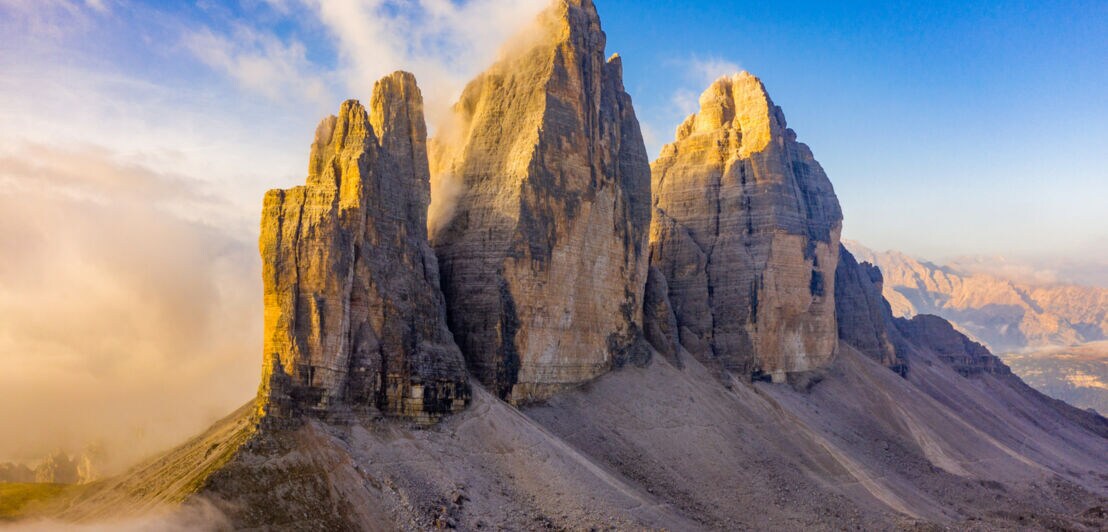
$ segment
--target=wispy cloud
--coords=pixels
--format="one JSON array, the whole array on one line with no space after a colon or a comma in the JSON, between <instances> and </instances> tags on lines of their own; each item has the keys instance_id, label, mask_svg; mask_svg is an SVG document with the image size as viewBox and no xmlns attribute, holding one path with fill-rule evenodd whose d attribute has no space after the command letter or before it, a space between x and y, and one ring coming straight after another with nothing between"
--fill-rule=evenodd
<instances>
[{"instance_id":1,"label":"wispy cloud","mask_svg":"<svg viewBox=\"0 0 1108 532\"><path fill-rule=\"evenodd\" d=\"M46 38L54 40L70 37L88 30L95 14L108 14L108 5L102 0L79 1L75 0L0 0L0 29L5 29L9 32L18 30L26 36L39 39Z\"/></svg>"},{"instance_id":2,"label":"wispy cloud","mask_svg":"<svg viewBox=\"0 0 1108 532\"><path fill-rule=\"evenodd\" d=\"M240 88L277 100L292 95L312 100L338 92L342 98L367 98L376 80L398 69L415 73L426 101L426 113L432 128L445 115L466 82L494 60L499 46L548 4L547 0L415 0L407 3L382 0L265 0L265 4L280 21L295 21L300 28L318 26L324 35L311 34L311 42L280 34L276 25L242 17L225 29L206 27L187 31L183 45L208 66L235 81ZM319 57L322 50L334 57Z\"/></svg>"},{"instance_id":3,"label":"wispy cloud","mask_svg":"<svg viewBox=\"0 0 1108 532\"><path fill-rule=\"evenodd\" d=\"M720 77L727 76L740 72L741 68L738 64L732 61L717 57L711 57L705 58L694 56L688 62L687 70L689 78L699 83L705 88L711 83Z\"/></svg>"},{"instance_id":4,"label":"wispy cloud","mask_svg":"<svg viewBox=\"0 0 1108 532\"><path fill-rule=\"evenodd\" d=\"M339 0L333 1L305 0L307 4L319 18L338 44L342 74L347 90L356 95L368 94L377 79L395 70L408 70L415 74L427 101L427 113L432 125L442 119L465 83L494 59L497 50L505 40L527 23L547 4L547 0L473 0L458 2L451 0L418 0L401 4L380 0Z\"/></svg>"},{"instance_id":5,"label":"wispy cloud","mask_svg":"<svg viewBox=\"0 0 1108 532\"><path fill-rule=\"evenodd\" d=\"M329 75L307 60L305 46L297 41L283 42L274 35L258 31L237 23L231 35L218 35L208 28L190 32L184 38L184 46L204 63L235 81L240 87L263 95L274 101L291 98L300 99L320 107L329 104L331 99L326 81Z\"/></svg>"},{"instance_id":6,"label":"wispy cloud","mask_svg":"<svg viewBox=\"0 0 1108 532\"><path fill-rule=\"evenodd\" d=\"M677 89L671 97L671 101L674 107L684 115L694 114L699 108L699 96L708 86L721 77L738 73L741 69L737 63L722 58L714 57L703 58L698 56L693 56L686 59L682 64L684 72L685 85Z\"/></svg>"},{"instance_id":7,"label":"wispy cloud","mask_svg":"<svg viewBox=\"0 0 1108 532\"><path fill-rule=\"evenodd\" d=\"M661 106L648 116L640 116L644 129L652 132L648 137L644 132L644 137L649 153L658 153L663 145L673 140L673 133L677 126L689 115L698 112L700 95L709 85L721 76L728 76L741 71L741 67L736 62L715 56L706 56L692 55L664 62L666 67L673 71L678 82L668 98L668 103Z\"/></svg>"}]
</instances>

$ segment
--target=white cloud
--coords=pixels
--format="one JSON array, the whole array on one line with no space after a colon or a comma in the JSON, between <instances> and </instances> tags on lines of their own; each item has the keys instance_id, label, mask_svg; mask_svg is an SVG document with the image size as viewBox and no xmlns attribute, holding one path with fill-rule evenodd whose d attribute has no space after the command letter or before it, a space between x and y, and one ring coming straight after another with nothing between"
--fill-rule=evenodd
<instances>
[{"instance_id":1,"label":"white cloud","mask_svg":"<svg viewBox=\"0 0 1108 532\"><path fill-rule=\"evenodd\" d=\"M704 89L717 79L723 76L729 76L740 72L742 70L737 63L724 59L716 57L702 58L695 56L689 59L687 66L688 72L688 77L701 85L700 90Z\"/></svg>"},{"instance_id":2,"label":"white cloud","mask_svg":"<svg viewBox=\"0 0 1108 532\"><path fill-rule=\"evenodd\" d=\"M506 39L531 20L547 5L547 0L472 0L461 2L450 0L418 0L401 4L379 0L305 0L337 42L341 61L341 74L351 96L368 96L375 81L394 70L406 70L415 74L427 102L426 111L432 126L443 118L466 82L494 60L497 50Z\"/></svg>"},{"instance_id":3,"label":"white cloud","mask_svg":"<svg viewBox=\"0 0 1108 532\"><path fill-rule=\"evenodd\" d=\"M671 104L685 116L697 112L699 108L699 95L720 77L729 76L742 71L737 63L717 57L702 58L694 55L685 60L682 64L686 84L678 88L671 97Z\"/></svg>"},{"instance_id":4,"label":"white cloud","mask_svg":"<svg viewBox=\"0 0 1108 532\"><path fill-rule=\"evenodd\" d=\"M271 34L262 33L242 25L237 25L232 36L218 35L208 28L190 33L184 39L185 47L204 63L230 77L242 88L259 93L277 102L290 97L297 98L321 107L330 102L329 91L325 83L327 74L314 67L307 59L305 46L298 41L283 42Z\"/></svg>"},{"instance_id":5,"label":"white cloud","mask_svg":"<svg viewBox=\"0 0 1108 532\"><path fill-rule=\"evenodd\" d=\"M90 8L101 13L106 13L110 10L106 1L107 0L85 0L85 4Z\"/></svg>"},{"instance_id":6,"label":"white cloud","mask_svg":"<svg viewBox=\"0 0 1108 532\"><path fill-rule=\"evenodd\" d=\"M695 91L687 88L679 88L672 95L670 101L672 105L682 117L696 113L699 108L699 91ZM699 88L701 92L707 86Z\"/></svg>"},{"instance_id":7,"label":"white cloud","mask_svg":"<svg viewBox=\"0 0 1108 532\"><path fill-rule=\"evenodd\" d=\"M0 29L8 33L19 31L25 35L40 39L61 40L86 31L90 26L89 11L83 8L82 2L71 0L0 0ZM95 9L95 5L87 7Z\"/></svg>"}]
</instances>

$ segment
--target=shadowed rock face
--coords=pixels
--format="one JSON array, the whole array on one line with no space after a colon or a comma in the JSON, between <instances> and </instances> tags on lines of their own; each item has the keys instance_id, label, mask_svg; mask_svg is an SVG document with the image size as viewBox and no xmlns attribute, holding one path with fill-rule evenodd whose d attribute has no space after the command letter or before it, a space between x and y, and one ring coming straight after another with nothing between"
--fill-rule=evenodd
<instances>
[{"instance_id":1,"label":"shadowed rock face","mask_svg":"<svg viewBox=\"0 0 1108 532\"><path fill-rule=\"evenodd\" d=\"M896 327L909 341L918 346L932 351L942 360L963 376L970 377L982 374L1007 375L1011 373L1010 369L997 357L991 354L987 348L954 329L950 322L938 316L921 314L909 320L901 318L896 319Z\"/></svg>"},{"instance_id":2,"label":"shadowed rock face","mask_svg":"<svg viewBox=\"0 0 1108 532\"><path fill-rule=\"evenodd\" d=\"M786 373L820 368L829 362L837 342L834 296L842 213L830 182L806 145L797 142L780 109L773 104L760 81L746 72L717 80L700 97L701 108L678 128L676 141L666 146L652 166L655 215L651 232L651 263L665 275L682 345L695 357L726 371L744 374L766 373L783 382Z\"/></svg>"},{"instance_id":3,"label":"shadowed rock face","mask_svg":"<svg viewBox=\"0 0 1108 532\"><path fill-rule=\"evenodd\" d=\"M263 260L265 319L265 357L259 407L263 414L280 418L306 413L329 417L355 412L401 415L426 420L464 408L468 393L463 359L446 325L444 300L439 290L438 264L426 236L429 177L422 98L412 75L398 71L376 83L369 112L354 99L344 102L338 115L322 120L312 146L307 185L266 193L259 244Z\"/></svg>"},{"instance_id":4,"label":"shadowed rock face","mask_svg":"<svg viewBox=\"0 0 1108 532\"><path fill-rule=\"evenodd\" d=\"M604 60L605 36L591 0L556 1L533 25L514 40L500 60L468 85L455 107L455 115L432 144L432 168L436 180L459 190L452 218L432 221L432 240L440 261L451 326L473 374L501 397L518 403L543 398L562 388L594 378L645 350L640 321L647 270L646 239L650 216L649 162L631 102L623 87L619 56Z\"/></svg>"},{"instance_id":5,"label":"shadowed rock face","mask_svg":"<svg viewBox=\"0 0 1108 532\"><path fill-rule=\"evenodd\" d=\"M867 262L858 263L845 246L841 246L839 262L836 269L835 300L837 323L840 339L889 368L904 376L908 368L905 356L908 350L903 337L895 326L890 304L882 296L882 273L877 267Z\"/></svg>"}]
</instances>

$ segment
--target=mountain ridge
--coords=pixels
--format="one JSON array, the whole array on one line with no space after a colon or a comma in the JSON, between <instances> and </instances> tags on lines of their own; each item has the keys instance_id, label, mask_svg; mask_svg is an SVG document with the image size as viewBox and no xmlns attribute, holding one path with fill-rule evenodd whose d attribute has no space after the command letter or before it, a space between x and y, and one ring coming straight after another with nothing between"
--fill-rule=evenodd
<instances>
[{"instance_id":1,"label":"mountain ridge","mask_svg":"<svg viewBox=\"0 0 1108 532\"><path fill-rule=\"evenodd\" d=\"M883 293L893 306L894 314L904 317L922 313L936 314L950 320L960 329L997 351L1017 351L1025 348L1075 344L1108 339L1108 288L1054 283L1032 284L985 273L977 273L914 258L896 251L876 252L857 242L846 240L846 245L863 261L870 262L881 269L886 280Z\"/></svg>"}]
</instances>

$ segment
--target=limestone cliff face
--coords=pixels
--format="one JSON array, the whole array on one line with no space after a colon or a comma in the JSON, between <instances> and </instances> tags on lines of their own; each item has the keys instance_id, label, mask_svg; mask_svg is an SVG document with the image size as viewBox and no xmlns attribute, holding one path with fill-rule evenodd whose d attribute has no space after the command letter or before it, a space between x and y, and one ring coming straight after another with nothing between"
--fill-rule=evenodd
<instances>
[{"instance_id":1,"label":"limestone cliff face","mask_svg":"<svg viewBox=\"0 0 1108 532\"><path fill-rule=\"evenodd\" d=\"M263 260L265 326L263 379L259 401L261 412L277 418L305 413L328 417L360 412L407 416L425 421L463 408L468 397L464 361L446 325L436 258L427 240L426 215L429 198L429 175L422 98L412 75L398 71L376 83L369 111L354 100L344 102L338 115L322 121L311 149L307 185L266 193L259 244Z\"/></svg>"},{"instance_id":2,"label":"limestone cliff face","mask_svg":"<svg viewBox=\"0 0 1108 532\"><path fill-rule=\"evenodd\" d=\"M859 263L845 247L841 247L839 262L836 269L835 292L836 314L839 336L845 342L903 376L907 371L907 353L909 349L905 344L905 340L895 325L891 307L882 295L883 279L881 271L875 266L867 262Z\"/></svg>"},{"instance_id":3,"label":"limestone cliff face","mask_svg":"<svg viewBox=\"0 0 1108 532\"><path fill-rule=\"evenodd\" d=\"M661 156L652 164L654 216L651 232L651 263L665 275L682 345L695 356L729 372L770 375L782 382L787 373L819 368L829 362L837 342L834 296L842 213L830 182L806 145L799 143L758 79L746 72L717 80L700 97L700 110L678 128L676 141L664 147Z\"/></svg>"},{"instance_id":4,"label":"limestone cliff face","mask_svg":"<svg viewBox=\"0 0 1108 532\"><path fill-rule=\"evenodd\" d=\"M647 274L647 232L650 216L649 164L631 101L623 87L619 56L604 59L605 38L594 6L590 0L558 0L510 45L499 61L465 87L451 122L432 144L432 168L436 182L459 190L451 218L433 220L433 243L440 261L451 326L473 374L500 396L518 402L542 398L559 389L594 378L644 348L641 331L642 298Z\"/></svg>"}]
</instances>

